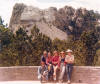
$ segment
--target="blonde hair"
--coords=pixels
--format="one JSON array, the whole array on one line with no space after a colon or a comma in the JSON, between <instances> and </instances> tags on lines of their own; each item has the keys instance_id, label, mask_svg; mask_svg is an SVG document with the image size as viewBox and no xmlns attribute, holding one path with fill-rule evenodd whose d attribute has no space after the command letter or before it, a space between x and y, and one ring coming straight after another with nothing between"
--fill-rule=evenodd
<instances>
[{"instance_id":1,"label":"blonde hair","mask_svg":"<svg viewBox=\"0 0 100 84\"><path fill-rule=\"evenodd\" d=\"M55 53L59 53L55 50L53 53L54 56Z\"/></svg>"},{"instance_id":2,"label":"blonde hair","mask_svg":"<svg viewBox=\"0 0 100 84\"><path fill-rule=\"evenodd\" d=\"M43 54L47 54L47 53L46 49L43 53Z\"/></svg>"}]
</instances>

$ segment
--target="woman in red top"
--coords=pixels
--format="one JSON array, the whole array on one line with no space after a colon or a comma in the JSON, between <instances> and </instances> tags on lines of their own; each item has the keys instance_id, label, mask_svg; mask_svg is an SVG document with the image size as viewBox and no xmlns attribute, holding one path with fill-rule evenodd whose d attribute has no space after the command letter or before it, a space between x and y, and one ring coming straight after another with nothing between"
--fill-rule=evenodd
<instances>
[{"instance_id":1,"label":"woman in red top","mask_svg":"<svg viewBox=\"0 0 100 84\"><path fill-rule=\"evenodd\" d=\"M47 65L51 65L52 63L52 57L50 52L48 52L48 57L46 59L46 63Z\"/></svg>"},{"instance_id":2,"label":"woman in red top","mask_svg":"<svg viewBox=\"0 0 100 84\"><path fill-rule=\"evenodd\" d=\"M59 67L59 62L60 64L59 59L59 55L57 51L54 51L53 54L52 62L54 71L53 76L54 81L56 81L56 74L57 70Z\"/></svg>"},{"instance_id":3,"label":"woman in red top","mask_svg":"<svg viewBox=\"0 0 100 84\"><path fill-rule=\"evenodd\" d=\"M48 69L48 77L49 81L52 81L53 79L53 69L52 60L52 56L50 52L48 52L48 57L46 58L46 62Z\"/></svg>"}]
</instances>

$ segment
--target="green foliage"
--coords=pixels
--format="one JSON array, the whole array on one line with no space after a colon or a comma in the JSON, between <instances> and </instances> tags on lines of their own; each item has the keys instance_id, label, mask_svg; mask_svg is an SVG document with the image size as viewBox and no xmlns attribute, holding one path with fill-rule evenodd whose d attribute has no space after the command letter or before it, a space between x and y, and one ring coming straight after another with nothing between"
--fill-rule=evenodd
<instances>
[{"instance_id":1,"label":"green foliage","mask_svg":"<svg viewBox=\"0 0 100 84\"><path fill-rule=\"evenodd\" d=\"M53 40L52 45L52 50L65 51L67 47L67 42L64 40L62 41L56 38L56 39Z\"/></svg>"},{"instance_id":2,"label":"green foliage","mask_svg":"<svg viewBox=\"0 0 100 84\"><path fill-rule=\"evenodd\" d=\"M64 40L62 41L56 38L56 39L52 41L49 37L46 36L39 32L35 25L31 31L32 32L31 36L28 36L26 32L22 29L24 28L19 28L19 30L15 32L17 33L14 35L7 29L3 28L2 31L2 33L7 34L8 31L8 35L11 35L7 41L9 41L9 43L2 43L6 46L3 46L2 52L0 54L0 66L15 66L36 65L40 65L40 59L42 54L44 50L51 51L57 50L60 51L66 51L68 49L72 49L75 56L75 65L96 65L100 64L96 62L98 55L96 53L97 48L98 44L98 40L94 31L83 32L79 39L80 40L73 40L73 38L72 36L68 37L71 39L67 41ZM2 38L5 42L7 40L3 38ZM6 32L6 33L3 32L7 31ZM6 38L8 38L7 36Z\"/></svg>"},{"instance_id":3,"label":"green foliage","mask_svg":"<svg viewBox=\"0 0 100 84\"><path fill-rule=\"evenodd\" d=\"M13 35L9 30L9 29L4 27L6 27L4 24L4 22L0 16L0 50L1 52L1 48L5 46L8 46L11 42L11 38L12 40Z\"/></svg>"},{"instance_id":4,"label":"green foliage","mask_svg":"<svg viewBox=\"0 0 100 84\"><path fill-rule=\"evenodd\" d=\"M8 29L9 28L3 28L1 25L0 30L0 38L2 45L2 46L7 45L11 42L11 37L12 39L13 35Z\"/></svg>"},{"instance_id":5,"label":"green foliage","mask_svg":"<svg viewBox=\"0 0 100 84\"><path fill-rule=\"evenodd\" d=\"M96 52L96 56L94 62L96 66L100 66L100 50L99 48Z\"/></svg>"},{"instance_id":6,"label":"green foliage","mask_svg":"<svg viewBox=\"0 0 100 84\"><path fill-rule=\"evenodd\" d=\"M1 66L17 66L21 65L19 66L32 65L39 65L40 63L40 61L41 55L44 50L48 50L48 51L50 50L52 46L52 42L50 38L46 36L41 33L37 32L38 29L36 27L36 25L32 30L32 36L28 36L26 32L22 29L24 28L19 28L19 30L15 32L17 33L14 35L9 39L7 40L11 42L9 44L8 46L4 46L0 55L0 58Z\"/></svg>"},{"instance_id":7,"label":"green foliage","mask_svg":"<svg viewBox=\"0 0 100 84\"><path fill-rule=\"evenodd\" d=\"M8 25L9 24L4 25L4 21L1 17L0 15L0 27L7 27Z\"/></svg>"},{"instance_id":8,"label":"green foliage","mask_svg":"<svg viewBox=\"0 0 100 84\"><path fill-rule=\"evenodd\" d=\"M86 51L87 49L86 54L86 56L85 54L86 58L86 65L93 65L94 58L96 53L96 46L95 46L98 41L98 39L94 31L90 31L86 32L82 32L84 33L80 36L82 37L80 38L82 42L83 42L86 47Z\"/></svg>"},{"instance_id":9,"label":"green foliage","mask_svg":"<svg viewBox=\"0 0 100 84\"><path fill-rule=\"evenodd\" d=\"M4 19L3 21L0 15L0 26L4 26Z\"/></svg>"},{"instance_id":10,"label":"green foliage","mask_svg":"<svg viewBox=\"0 0 100 84\"><path fill-rule=\"evenodd\" d=\"M73 54L75 55L75 65L83 65L81 66L85 65L86 59L85 55L86 57L86 47L83 42L80 41L82 40L78 40L76 41L70 41L68 44L69 48L73 50ZM72 45L73 45L73 46L72 47Z\"/></svg>"}]
</instances>

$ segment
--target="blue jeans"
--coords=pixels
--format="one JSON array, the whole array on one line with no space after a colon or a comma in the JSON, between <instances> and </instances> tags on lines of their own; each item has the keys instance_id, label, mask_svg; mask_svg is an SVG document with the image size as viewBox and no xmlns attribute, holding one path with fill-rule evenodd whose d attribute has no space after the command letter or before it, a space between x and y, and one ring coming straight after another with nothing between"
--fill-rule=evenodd
<instances>
[{"instance_id":1,"label":"blue jeans","mask_svg":"<svg viewBox=\"0 0 100 84\"><path fill-rule=\"evenodd\" d=\"M53 69L53 65L49 66L46 67L49 67L48 74L48 79L50 80L51 77L53 77L53 71L54 73Z\"/></svg>"},{"instance_id":2,"label":"blue jeans","mask_svg":"<svg viewBox=\"0 0 100 84\"><path fill-rule=\"evenodd\" d=\"M71 76L73 68L73 64L66 64L66 66L67 78L69 80L71 80Z\"/></svg>"},{"instance_id":3,"label":"blue jeans","mask_svg":"<svg viewBox=\"0 0 100 84\"><path fill-rule=\"evenodd\" d=\"M42 68L41 65L38 69L38 78L41 82L42 80L42 76L45 76L46 80L48 80L48 74L47 69L42 72Z\"/></svg>"}]
</instances>

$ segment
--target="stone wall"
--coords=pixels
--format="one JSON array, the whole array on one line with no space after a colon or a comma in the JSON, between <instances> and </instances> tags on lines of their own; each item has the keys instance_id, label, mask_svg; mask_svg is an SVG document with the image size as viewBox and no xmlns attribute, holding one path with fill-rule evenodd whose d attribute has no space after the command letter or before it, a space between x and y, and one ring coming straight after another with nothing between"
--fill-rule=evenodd
<instances>
[{"instance_id":1,"label":"stone wall","mask_svg":"<svg viewBox=\"0 0 100 84\"><path fill-rule=\"evenodd\" d=\"M0 81L13 81L18 80L23 81L23 80L27 81L34 80L38 80L37 77L37 72L38 66L17 66L15 67L0 67ZM100 67L96 67L84 66L74 66L74 69L72 75L72 82L77 83L81 83L96 84L100 84Z\"/></svg>"}]
</instances>

